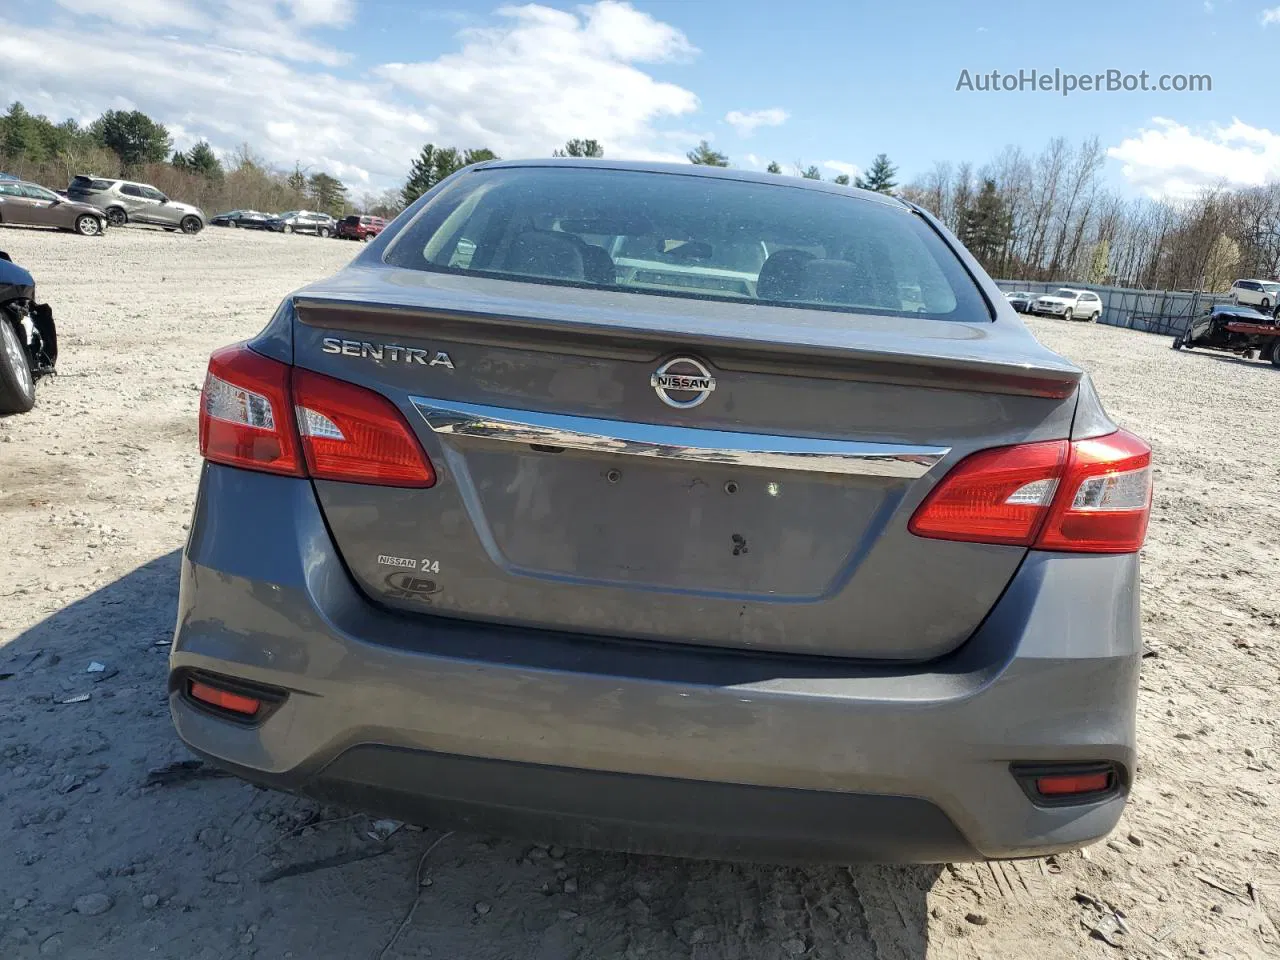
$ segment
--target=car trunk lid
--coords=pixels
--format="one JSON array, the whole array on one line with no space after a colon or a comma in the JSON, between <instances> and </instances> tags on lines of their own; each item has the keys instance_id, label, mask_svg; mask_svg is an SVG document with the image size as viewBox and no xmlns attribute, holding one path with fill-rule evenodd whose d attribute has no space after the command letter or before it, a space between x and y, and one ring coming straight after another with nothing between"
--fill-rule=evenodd
<instances>
[{"instance_id":1,"label":"car trunk lid","mask_svg":"<svg viewBox=\"0 0 1280 960\"><path fill-rule=\"evenodd\" d=\"M374 388L399 404L440 474L431 490L404 490L325 481L315 483L331 530L353 576L373 599L401 610L637 639L873 659L923 660L953 649L973 631L999 596L1026 552L1022 548L927 540L906 531L910 514L949 467L974 449L1068 436L1079 370L1037 345L1018 325L953 323L581 290L359 266L301 293L296 300L295 364Z\"/></svg>"}]
</instances>

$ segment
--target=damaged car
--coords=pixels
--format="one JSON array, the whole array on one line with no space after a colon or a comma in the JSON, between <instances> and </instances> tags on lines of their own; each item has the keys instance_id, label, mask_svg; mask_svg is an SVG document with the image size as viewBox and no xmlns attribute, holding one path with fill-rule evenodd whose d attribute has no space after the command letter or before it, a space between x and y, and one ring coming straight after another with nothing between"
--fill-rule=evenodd
<instances>
[{"instance_id":1,"label":"damaged car","mask_svg":"<svg viewBox=\"0 0 1280 960\"><path fill-rule=\"evenodd\" d=\"M57 356L56 330L51 308L35 301L35 284L31 273L13 262L7 253L0 252L0 416L28 412L35 404L35 383L39 378L53 373Z\"/></svg>"}]
</instances>

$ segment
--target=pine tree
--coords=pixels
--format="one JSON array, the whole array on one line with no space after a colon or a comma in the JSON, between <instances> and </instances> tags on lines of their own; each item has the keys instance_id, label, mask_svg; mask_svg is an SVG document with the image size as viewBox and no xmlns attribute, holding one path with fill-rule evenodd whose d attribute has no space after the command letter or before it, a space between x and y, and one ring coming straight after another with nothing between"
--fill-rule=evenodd
<instances>
[{"instance_id":1,"label":"pine tree","mask_svg":"<svg viewBox=\"0 0 1280 960\"><path fill-rule=\"evenodd\" d=\"M463 159L463 166L467 166L488 161L499 159L493 151L487 148L466 149Z\"/></svg>"},{"instance_id":2,"label":"pine tree","mask_svg":"<svg viewBox=\"0 0 1280 960\"><path fill-rule=\"evenodd\" d=\"M597 141L593 139L571 139L566 142L563 149L554 150L552 156L555 157L603 158L604 154L603 146Z\"/></svg>"},{"instance_id":3,"label":"pine tree","mask_svg":"<svg viewBox=\"0 0 1280 960\"><path fill-rule=\"evenodd\" d=\"M185 169L210 179L220 179L223 175L223 168L218 158L207 141L201 140L190 149L185 156Z\"/></svg>"},{"instance_id":4,"label":"pine tree","mask_svg":"<svg viewBox=\"0 0 1280 960\"><path fill-rule=\"evenodd\" d=\"M874 160L866 177L859 176L855 180L855 186L860 188L888 194L892 194L897 185L895 178L897 169L889 160L886 154L880 153Z\"/></svg>"},{"instance_id":5,"label":"pine tree","mask_svg":"<svg viewBox=\"0 0 1280 960\"><path fill-rule=\"evenodd\" d=\"M712 149L707 140L702 140L695 149L688 152L687 156L691 164L721 167L729 167L729 160L726 155Z\"/></svg>"},{"instance_id":6,"label":"pine tree","mask_svg":"<svg viewBox=\"0 0 1280 960\"><path fill-rule=\"evenodd\" d=\"M126 168L138 166L145 163L163 162L171 146L171 139L165 126L156 122L140 111L124 111L108 110L91 124L90 131L97 142L113 151Z\"/></svg>"},{"instance_id":7,"label":"pine tree","mask_svg":"<svg viewBox=\"0 0 1280 960\"><path fill-rule=\"evenodd\" d=\"M802 172L801 176L806 179L817 180L821 180L821 175L819 170L816 165L811 165Z\"/></svg>"},{"instance_id":8,"label":"pine tree","mask_svg":"<svg viewBox=\"0 0 1280 960\"><path fill-rule=\"evenodd\" d=\"M293 191L301 198L306 193L307 181L306 175L301 169L299 164L295 162L295 170L288 175L286 182L289 188Z\"/></svg>"},{"instance_id":9,"label":"pine tree","mask_svg":"<svg viewBox=\"0 0 1280 960\"><path fill-rule=\"evenodd\" d=\"M984 267L995 268L1011 229L1011 217L993 179L986 179L973 205L964 211L960 223L959 235L962 242Z\"/></svg>"},{"instance_id":10,"label":"pine tree","mask_svg":"<svg viewBox=\"0 0 1280 960\"><path fill-rule=\"evenodd\" d=\"M770 161L765 171L771 174L782 174L782 167L775 161Z\"/></svg>"},{"instance_id":11,"label":"pine tree","mask_svg":"<svg viewBox=\"0 0 1280 960\"><path fill-rule=\"evenodd\" d=\"M850 176L844 172L835 177L833 182L839 185L846 186L850 185Z\"/></svg>"},{"instance_id":12,"label":"pine tree","mask_svg":"<svg viewBox=\"0 0 1280 960\"><path fill-rule=\"evenodd\" d=\"M401 196L405 205L410 205L437 183L435 157L436 149L433 144L427 142L422 149L419 155L412 163L408 179L401 191Z\"/></svg>"},{"instance_id":13,"label":"pine tree","mask_svg":"<svg viewBox=\"0 0 1280 960\"><path fill-rule=\"evenodd\" d=\"M325 173L315 173L308 178L308 198L314 209L335 216L340 216L344 213L347 197L347 188L340 180Z\"/></svg>"}]
</instances>

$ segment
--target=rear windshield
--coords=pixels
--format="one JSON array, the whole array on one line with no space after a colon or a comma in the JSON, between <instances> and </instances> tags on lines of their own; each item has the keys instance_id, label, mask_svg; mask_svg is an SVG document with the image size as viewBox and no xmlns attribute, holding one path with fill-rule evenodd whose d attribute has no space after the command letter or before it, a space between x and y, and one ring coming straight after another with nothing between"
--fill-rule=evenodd
<instances>
[{"instance_id":1,"label":"rear windshield","mask_svg":"<svg viewBox=\"0 0 1280 960\"><path fill-rule=\"evenodd\" d=\"M853 312L912 315L945 320L991 320L990 310L959 260L927 223L904 207L788 186L653 172L551 167L488 169L464 176L432 200L396 240L386 262L409 268L687 298L747 301Z\"/></svg>"},{"instance_id":2,"label":"rear windshield","mask_svg":"<svg viewBox=\"0 0 1280 960\"><path fill-rule=\"evenodd\" d=\"M83 176L75 176L69 186L69 190L90 191L103 191L109 189L111 181Z\"/></svg>"}]
</instances>

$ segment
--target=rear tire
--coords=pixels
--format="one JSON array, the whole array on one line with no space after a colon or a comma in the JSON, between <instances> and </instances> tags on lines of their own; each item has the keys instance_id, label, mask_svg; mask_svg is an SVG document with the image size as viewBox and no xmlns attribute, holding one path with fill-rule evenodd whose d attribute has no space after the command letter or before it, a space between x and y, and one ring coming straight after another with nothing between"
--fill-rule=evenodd
<instances>
[{"instance_id":1,"label":"rear tire","mask_svg":"<svg viewBox=\"0 0 1280 960\"><path fill-rule=\"evenodd\" d=\"M1269 358L1271 364L1280 369L1280 338L1276 338L1273 343Z\"/></svg>"},{"instance_id":2,"label":"rear tire","mask_svg":"<svg viewBox=\"0 0 1280 960\"><path fill-rule=\"evenodd\" d=\"M106 215L109 225L113 227L119 227L125 225L128 221L127 215L123 209L118 207L113 207L106 210Z\"/></svg>"},{"instance_id":3,"label":"rear tire","mask_svg":"<svg viewBox=\"0 0 1280 960\"><path fill-rule=\"evenodd\" d=\"M180 228L184 234L193 235L199 233L203 226L198 217L192 216L187 216L182 219L180 223Z\"/></svg>"},{"instance_id":4,"label":"rear tire","mask_svg":"<svg viewBox=\"0 0 1280 960\"><path fill-rule=\"evenodd\" d=\"M1063 316L1064 321L1074 321L1074 312L1072 308L1068 308L1064 313Z\"/></svg>"},{"instance_id":5,"label":"rear tire","mask_svg":"<svg viewBox=\"0 0 1280 960\"><path fill-rule=\"evenodd\" d=\"M1184 347L1182 335L1174 338L1172 345L1172 350L1180 350Z\"/></svg>"},{"instance_id":6,"label":"rear tire","mask_svg":"<svg viewBox=\"0 0 1280 960\"><path fill-rule=\"evenodd\" d=\"M283 228L282 232L286 234L290 234L294 232L294 230L292 226L286 223Z\"/></svg>"},{"instance_id":7,"label":"rear tire","mask_svg":"<svg viewBox=\"0 0 1280 960\"><path fill-rule=\"evenodd\" d=\"M326 227L321 227L318 231L318 235L322 238L327 238L331 236L331 231Z\"/></svg>"},{"instance_id":8,"label":"rear tire","mask_svg":"<svg viewBox=\"0 0 1280 960\"><path fill-rule=\"evenodd\" d=\"M25 348L12 321L6 316L0 316L0 415L24 413L31 410L35 402L35 386Z\"/></svg>"},{"instance_id":9,"label":"rear tire","mask_svg":"<svg viewBox=\"0 0 1280 960\"><path fill-rule=\"evenodd\" d=\"M100 218L86 214L77 218L75 222L75 231L82 236L98 236L103 232Z\"/></svg>"}]
</instances>

